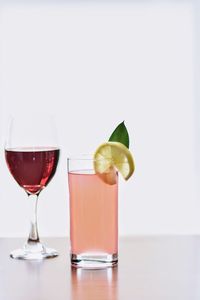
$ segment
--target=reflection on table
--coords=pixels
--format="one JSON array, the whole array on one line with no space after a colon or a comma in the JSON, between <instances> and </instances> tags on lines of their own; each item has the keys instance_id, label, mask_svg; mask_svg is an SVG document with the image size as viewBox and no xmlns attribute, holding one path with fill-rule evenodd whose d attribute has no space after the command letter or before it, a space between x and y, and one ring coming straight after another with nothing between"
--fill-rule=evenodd
<instances>
[{"instance_id":1,"label":"reflection on table","mask_svg":"<svg viewBox=\"0 0 200 300\"><path fill-rule=\"evenodd\" d=\"M71 271L71 299L76 300L99 300L97 299L106 300L118 300L118 269L116 266L115 268L111 268L99 270L88 270L72 268Z\"/></svg>"}]
</instances>

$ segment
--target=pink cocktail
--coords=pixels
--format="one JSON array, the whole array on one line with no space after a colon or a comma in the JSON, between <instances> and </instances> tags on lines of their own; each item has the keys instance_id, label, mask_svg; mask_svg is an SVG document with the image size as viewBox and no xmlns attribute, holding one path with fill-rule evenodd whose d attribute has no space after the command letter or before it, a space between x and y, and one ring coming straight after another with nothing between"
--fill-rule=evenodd
<instances>
[{"instance_id":1,"label":"pink cocktail","mask_svg":"<svg viewBox=\"0 0 200 300\"><path fill-rule=\"evenodd\" d=\"M84 167L81 159L80 162L80 169L77 161L68 160L68 171L70 202L70 229L71 251L71 260L73 265L83 267L95 268L111 266L115 265L117 262L118 244L118 184L116 179L116 183L111 185L105 182L93 171L92 167L86 169L85 165L88 163L92 165L92 160L84 160ZM72 166L76 164L75 170Z\"/></svg>"}]
</instances>

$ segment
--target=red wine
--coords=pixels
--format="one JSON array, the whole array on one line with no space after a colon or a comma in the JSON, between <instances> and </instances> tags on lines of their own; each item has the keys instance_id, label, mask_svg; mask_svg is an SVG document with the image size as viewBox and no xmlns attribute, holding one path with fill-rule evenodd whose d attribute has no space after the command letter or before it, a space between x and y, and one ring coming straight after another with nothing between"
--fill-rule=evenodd
<instances>
[{"instance_id":1,"label":"red wine","mask_svg":"<svg viewBox=\"0 0 200 300\"><path fill-rule=\"evenodd\" d=\"M11 148L5 150L6 161L9 169L11 173L20 186L25 189L27 193L32 194L38 194L50 181L54 175L56 170L59 158L59 149L51 147L43 148Z\"/></svg>"}]
</instances>

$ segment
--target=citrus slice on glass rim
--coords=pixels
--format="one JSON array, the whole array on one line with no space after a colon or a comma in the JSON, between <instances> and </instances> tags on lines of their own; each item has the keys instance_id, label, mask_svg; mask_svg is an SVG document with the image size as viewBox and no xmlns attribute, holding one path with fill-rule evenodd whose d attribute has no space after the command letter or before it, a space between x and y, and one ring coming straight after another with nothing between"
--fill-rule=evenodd
<instances>
[{"instance_id":1,"label":"citrus slice on glass rim","mask_svg":"<svg viewBox=\"0 0 200 300\"><path fill-rule=\"evenodd\" d=\"M129 179L133 173L135 168L132 154L126 146L119 142L107 142L102 144L97 148L97 149L94 155L94 167L95 171L106 183L111 184L115 184L116 182L116 169L120 173L125 180Z\"/></svg>"}]
</instances>

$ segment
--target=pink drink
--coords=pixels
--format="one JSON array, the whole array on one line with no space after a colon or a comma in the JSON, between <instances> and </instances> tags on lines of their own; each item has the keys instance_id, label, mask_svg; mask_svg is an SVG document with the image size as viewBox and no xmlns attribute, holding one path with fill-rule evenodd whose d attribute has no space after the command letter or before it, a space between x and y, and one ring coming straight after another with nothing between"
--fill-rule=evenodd
<instances>
[{"instance_id":1,"label":"pink drink","mask_svg":"<svg viewBox=\"0 0 200 300\"><path fill-rule=\"evenodd\" d=\"M118 184L110 185L106 183L95 174L83 171L81 172L69 172L70 211L70 227L71 249L72 257L74 256L77 260L81 260L84 257L89 258L86 260L90 260L90 256L92 256L92 260L98 259L107 262L114 257L117 262L118 242Z\"/></svg>"}]
</instances>

